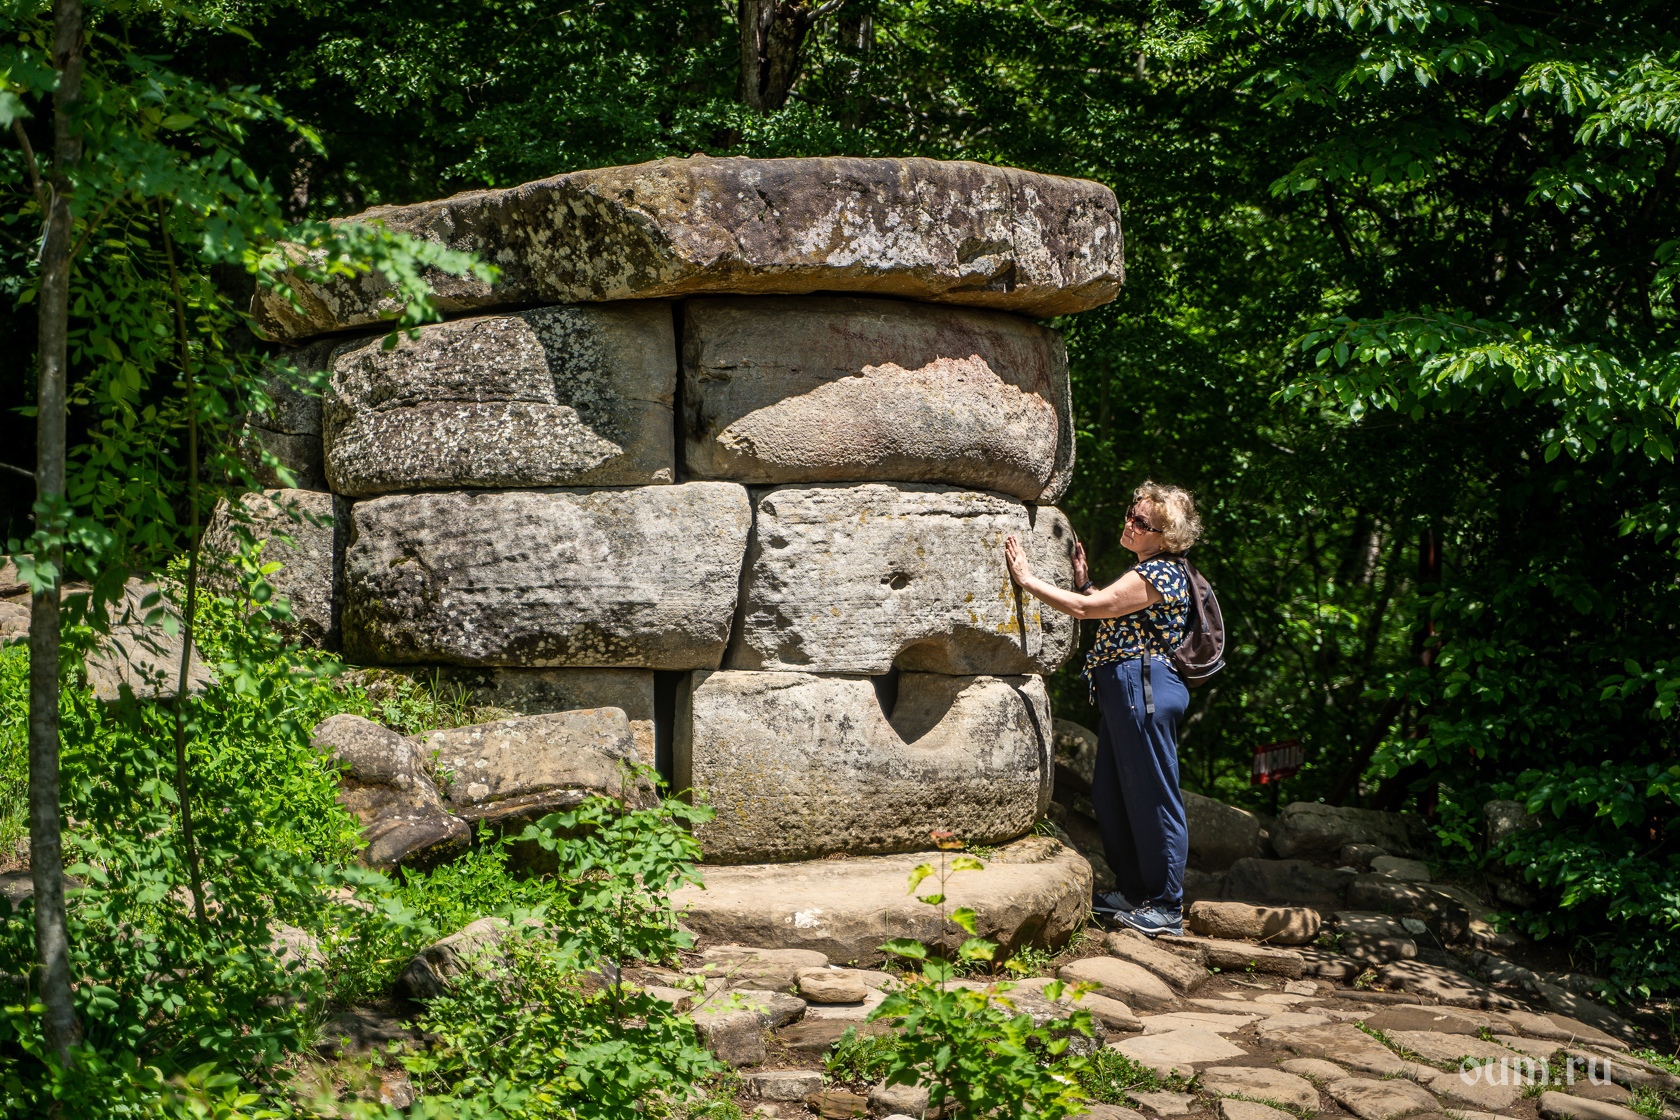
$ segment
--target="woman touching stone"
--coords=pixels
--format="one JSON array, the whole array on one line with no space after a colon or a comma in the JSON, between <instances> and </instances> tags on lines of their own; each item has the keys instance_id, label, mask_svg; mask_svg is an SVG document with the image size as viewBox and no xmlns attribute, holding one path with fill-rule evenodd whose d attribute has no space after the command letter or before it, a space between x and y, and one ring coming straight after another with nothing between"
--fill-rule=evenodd
<instances>
[{"instance_id":1,"label":"woman touching stone","mask_svg":"<svg viewBox=\"0 0 1680 1120\"><path fill-rule=\"evenodd\" d=\"M1019 586L1056 610L1077 618L1102 620L1082 673L1101 715L1092 797L1106 857L1116 879L1116 890L1096 895L1092 908L1100 916L1149 935L1182 934L1182 884L1188 849L1188 829L1179 778L1177 732L1188 703L1188 690L1171 665L1170 653L1184 638L1190 603L1187 572L1179 557L1195 543L1201 526L1188 491L1147 481L1137 488L1119 542L1138 557L1136 565L1109 586L1099 589L1091 583L1083 545L1076 546L1073 561L1075 591L1063 590L1034 576L1019 538L1008 537L1004 551L1011 576ZM1146 695L1143 660L1147 658L1151 703Z\"/></svg>"}]
</instances>

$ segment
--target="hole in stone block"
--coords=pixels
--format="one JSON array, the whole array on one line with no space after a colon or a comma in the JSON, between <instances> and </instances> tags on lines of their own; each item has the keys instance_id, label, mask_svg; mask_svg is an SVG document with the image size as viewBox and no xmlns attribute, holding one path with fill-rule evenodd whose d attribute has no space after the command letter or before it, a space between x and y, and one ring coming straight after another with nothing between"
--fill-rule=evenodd
<instances>
[{"instance_id":1,"label":"hole in stone block","mask_svg":"<svg viewBox=\"0 0 1680 1120\"><path fill-rule=\"evenodd\" d=\"M902 590L910 583L910 577L906 574L901 572L892 574L883 577L883 582L887 584L892 590Z\"/></svg>"},{"instance_id":2,"label":"hole in stone block","mask_svg":"<svg viewBox=\"0 0 1680 1120\"><path fill-rule=\"evenodd\" d=\"M655 752L654 765L662 781L669 785L675 785L673 748L676 713L675 712L677 692L686 673L682 671L656 670L654 674L654 740Z\"/></svg>"},{"instance_id":3,"label":"hole in stone block","mask_svg":"<svg viewBox=\"0 0 1680 1120\"><path fill-rule=\"evenodd\" d=\"M897 703L900 672L895 668L884 674L871 677L870 681L874 689L879 706L884 717L890 722Z\"/></svg>"},{"instance_id":4,"label":"hole in stone block","mask_svg":"<svg viewBox=\"0 0 1680 1120\"><path fill-rule=\"evenodd\" d=\"M913 745L937 727L947 716L958 698L974 681L973 677L923 673L903 673L898 680L897 692L889 721L901 739L908 745Z\"/></svg>"}]
</instances>

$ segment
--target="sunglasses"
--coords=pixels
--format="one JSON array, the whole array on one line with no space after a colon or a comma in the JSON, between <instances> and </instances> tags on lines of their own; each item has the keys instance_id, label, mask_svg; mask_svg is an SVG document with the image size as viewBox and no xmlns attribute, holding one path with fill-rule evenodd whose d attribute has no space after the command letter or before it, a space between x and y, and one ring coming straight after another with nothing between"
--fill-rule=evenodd
<instances>
[{"instance_id":1,"label":"sunglasses","mask_svg":"<svg viewBox=\"0 0 1680 1120\"><path fill-rule=\"evenodd\" d=\"M1141 532L1158 532L1161 531L1152 526L1140 515L1136 511L1136 507L1132 506L1127 512L1125 521L1130 523L1134 528Z\"/></svg>"}]
</instances>

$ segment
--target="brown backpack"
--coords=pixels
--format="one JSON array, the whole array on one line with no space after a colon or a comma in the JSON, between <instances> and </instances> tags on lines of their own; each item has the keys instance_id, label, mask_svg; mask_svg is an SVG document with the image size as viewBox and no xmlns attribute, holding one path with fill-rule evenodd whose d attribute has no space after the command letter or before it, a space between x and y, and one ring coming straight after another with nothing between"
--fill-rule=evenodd
<instances>
[{"instance_id":1,"label":"brown backpack","mask_svg":"<svg viewBox=\"0 0 1680 1120\"><path fill-rule=\"evenodd\" d=\"M1200 687L1224 668L1223 654L1225 637L1222 615L1213 587L1184 554L1162 554L1165 558L1179 561L1185 570L1190 598L1184 635L1169 657L1175 671L1188 688ZM1146 711L1151 716L1154 712L1153 692L1149 671L1150 658L1143 659L1142 680ZM1154 625L1145 613L1144 619Z\"/></svg>"}]
</instances>

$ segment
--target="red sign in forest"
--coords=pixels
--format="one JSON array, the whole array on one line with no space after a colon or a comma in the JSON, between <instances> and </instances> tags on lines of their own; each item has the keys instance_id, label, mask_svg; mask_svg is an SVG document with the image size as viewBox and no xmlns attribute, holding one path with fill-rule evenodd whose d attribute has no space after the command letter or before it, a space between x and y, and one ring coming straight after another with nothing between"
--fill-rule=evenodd
<instances>
[{"instance_id":1,"label":"red sign in forest","mask_svg":"<svg viewBox=\"0 0 1680 1120\"><path fill-rule=\"evenodd\" d=\"M1291 776L1298 772L1304 763L1304 749L1296 739L1286 739L1278 742L1255 746L1251 770L1251 785L1262 785Z\"/></svg>"}]
</instances>

